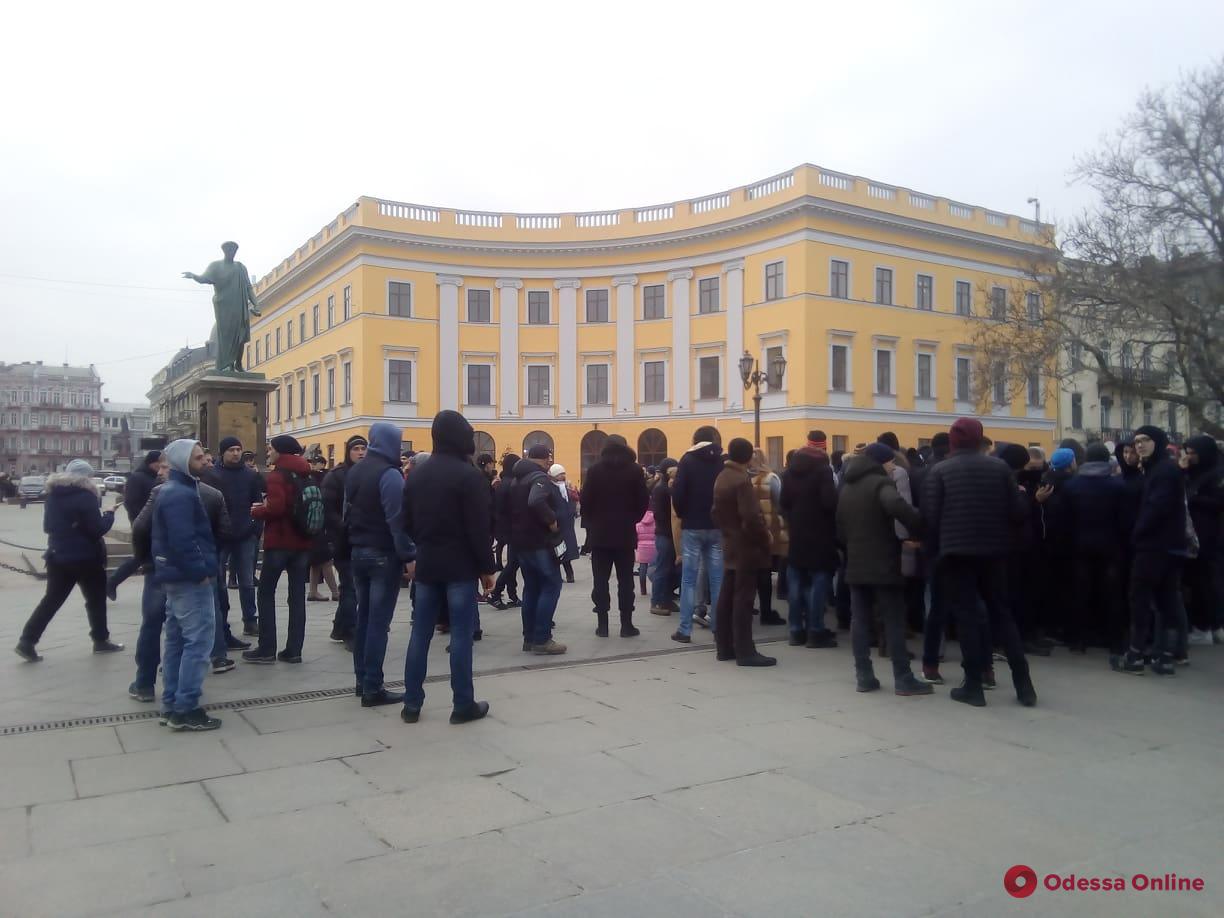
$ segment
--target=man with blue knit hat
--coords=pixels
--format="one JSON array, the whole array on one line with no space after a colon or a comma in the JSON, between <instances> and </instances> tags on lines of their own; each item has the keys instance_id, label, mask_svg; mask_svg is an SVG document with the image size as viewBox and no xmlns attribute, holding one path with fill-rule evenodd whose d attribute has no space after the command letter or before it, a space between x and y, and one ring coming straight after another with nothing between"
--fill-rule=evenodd
<instances>
[{"instance_id":1,"label":"man with blue knit hat","mask_svg":"<svg viewBox=\"0 0 1224 918\"><path fill-rule=\"evenodd\" d=\"M208 715L199 704L215 633L215 579L218 572L217 552L210 521L198 491L198 478L205 465L203 450L197 441L182 438L171 443L164 452L171 472L153 507L152 546L155 579L166 595L165 645L162 656L163 678L163 713L166 725L176 731L201 731L219 728L221 721Z\"/></svg>"}]
</instances>

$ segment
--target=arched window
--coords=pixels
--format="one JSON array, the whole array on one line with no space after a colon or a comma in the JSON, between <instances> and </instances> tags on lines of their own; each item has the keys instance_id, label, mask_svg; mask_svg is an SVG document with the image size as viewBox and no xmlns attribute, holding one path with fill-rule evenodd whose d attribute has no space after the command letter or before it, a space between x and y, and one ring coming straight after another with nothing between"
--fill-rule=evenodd
<instances>
[{"instance_id":1,"label":"arched window","mask_svg":"<svg viewBox=\"0 0 1224 918\"><path fill-rule=\"evenodd\" d=\"M592 430L583 437L580 447L581 463L581 475L584 479L589 468L599 460L601 451L607 440L608 435L602 431Z\"/></svg>"},{"instance_id":2,"label":"arched window","mask_svg":"<svg viewBox=\"0 0 1224 918\"><path fill-rule=\"evenodd\" d=\"M474 435L476 456L486 453L496 459L495 442L492 436L482 431L476 431Z\"/></svg>"},{"instance_id":3,"label":"arched window","mask_svg":"<svg viewBox=\"0 0 1224 918\"><path fill-rule=\"evenodd\" d=\"M551 454L554 450L554 443L552 437L544 431L531 431L524 439L523 444L523 456L525 457L529 449L533 446L542 444L548 448Z\"/></svg>"},{"instance_id":4,"label":"arched window","mask_svg":"<svg viewBox=\"0 0 1224 918\"><path fill-rule=\"evenodd\" d=\"M655 428L648 428L642 432L638 439L638 445L637 450L639 463L644 467L657 466L667 457L667 439L663 432Z\"/></svg>"}]
</instances>

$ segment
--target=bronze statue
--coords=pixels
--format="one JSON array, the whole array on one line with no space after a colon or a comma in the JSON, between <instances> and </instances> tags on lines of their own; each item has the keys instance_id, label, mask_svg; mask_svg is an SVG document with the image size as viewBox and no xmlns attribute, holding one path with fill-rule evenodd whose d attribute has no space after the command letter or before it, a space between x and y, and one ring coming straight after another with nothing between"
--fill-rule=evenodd
<instances>
[{"instance_id":1,"label":"bronze statue","mask_svg":"<svg viewBox=\"0 0 1224 918\"><path fill-rule=\"evenodd\" d=\"M211 262L202 276L186 271L182 276L202 284L211 284L214 288L213 303L215 312L217 343L216 370L220 373L243 373L242 364L245 346L250 339L250 326L248 314L261 315L248 272L243 264L234 260L238 244L228 240L221 245L225 260Z\"/></svg>"}]
</instances>

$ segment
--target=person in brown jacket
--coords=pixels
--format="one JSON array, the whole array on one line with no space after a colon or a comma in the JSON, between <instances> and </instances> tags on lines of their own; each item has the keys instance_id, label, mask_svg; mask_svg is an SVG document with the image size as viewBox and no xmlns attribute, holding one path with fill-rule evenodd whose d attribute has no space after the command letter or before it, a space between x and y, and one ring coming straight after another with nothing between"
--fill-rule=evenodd
<instances>
[{"instance_id":1,"label":"person in brown jacket","mask_svg":"<svg viewBox=\"0 0 1224 918\"><path fill-rule=\"evenodd\" d=\"M751 442L741 438L732 439L728 449L728 459L715 481L711 517L721 532L724 570L722 587L719 592L715 626L717 660L735 660L739 666L773 666L777 659L757 653L752 634L752 603L759 571L769 569L771 562L770 534L748 469L753 449Z\"/></svg>"},{"instance_id":2,"label":"person in brown jacket","mask_svg":"<svg viewBox=\"0 0 1224 918\"><path fill-rule=\"evenodd\" d=\"M874 443L866 447L863 453L845 464L836 515L838 537L847 554L846 578L851 592L852 618L852 641L858 692L868 692L881 688L872 668L868 633L873 607L881 613L893 668L896 694L906 696L932 693L931 685L918 681L912 673L905 644L903 579L901 567L902 545L893 522L900 521L910 533L916 533L921 525L921 516L901 495L890 477L895 459L893 451L886 444Z\"/></svg>"}]
</instances>

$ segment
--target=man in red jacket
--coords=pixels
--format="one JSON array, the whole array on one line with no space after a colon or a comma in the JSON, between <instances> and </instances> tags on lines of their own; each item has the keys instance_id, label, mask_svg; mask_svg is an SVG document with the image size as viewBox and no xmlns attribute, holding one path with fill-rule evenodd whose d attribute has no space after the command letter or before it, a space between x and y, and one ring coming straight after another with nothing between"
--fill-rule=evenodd
<instances>
[{"instance_id":1,"label":"man in red jacket","mask_svg":"<svg viewBox=\"0 0 1224 918\"><path fill-rule=\"evenodd\" d=\"M271 439L268 446L268 462L276 468L267 475L265 500L252 506L252 517L264 523L264 555L258 590L259 639L256 647L243 653L243 661L256 664L300 663L305 624L306 583L312 539L298 532L292 519L295 494L294 476L309 477L310 469L302 454L302 446L290 435L280 435ZM278 655L275 606L276 589L283 572L288 575L288 633L285 648Z\"/></svg>"}]
</instances>

